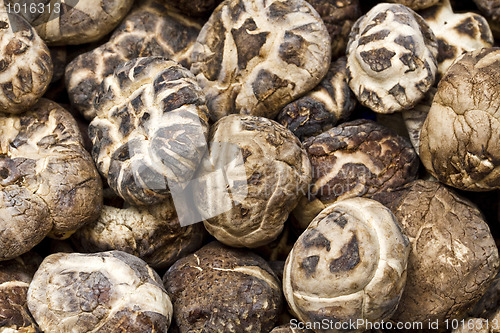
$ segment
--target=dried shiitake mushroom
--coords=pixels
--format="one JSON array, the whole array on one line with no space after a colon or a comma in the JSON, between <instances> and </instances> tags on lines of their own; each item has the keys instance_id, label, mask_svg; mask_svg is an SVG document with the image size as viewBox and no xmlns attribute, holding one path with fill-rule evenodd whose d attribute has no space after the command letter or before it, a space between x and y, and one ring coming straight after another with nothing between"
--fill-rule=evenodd
<instances>
[{"instance_id":1,"label":"dried shiitake mushroom","mask_svg":"<svg viewBox=\"0 0 500 333\"><path fill-rule=\"evenodd\" d=\"M500 48L488 48L466 53L453 64L438 84L438 89L422 129L420 137L420 159L428 171L441 182L460 189L472 191L486 191L500 188L500 115L498 111L500 107L500 101L497 97L500 93Z\"/></svg>"},{"instance_id":2,"label":"dried shiitake mushroom","mask_svg":"<svg viewBox=\"0 0 500 333\"><path fill-rule=\"evenodd\" d=\"M490 27L491 27L494 34L496 38L500 37L500 0L473 0L474 2L480 10L483 15L488 19Z\"/></svg>"},{"instance_id":3,"label":"dried shiitake mushroom","mask_svg":"<svg viewBox=\"0 0 500 333\"><path fill-rule=\"evenodd\" d=\"M404 288L407 273L406 266L410 249L408 239L401 231L396 219L389 209L374 200L363 198L352 198L340 201L329 206L316 217L296 242L286 261L283 280L283 291L291 310L301 321L311 323L326 321L330 322L345 322L361 320L371 322L387 319L395 311ZM317 332L338 332L333 330L318 330ZM357 329L363 329L362 323Z\"/></svg>"},{"instance_id":4,"label":"dried shiitake mushroom","mask_svg":"<svg viewBox=\"0 0 500 333\"><path fill-rule=\"evenodd\" d=\"M234 332L269 332L273 327L281 311L282 301L281 289L277 279L265 260L250 251L230 248L216 242L212 242L194 253L179 260L168 270L163 279L167 291L174 305L174 319L181 333L186 332L204 332L211 333Z\"/></svg>"},{"instance_id":5,"label":"dried shiitake mushroom","mask_svg":"<svg viewBox=\"0 0 500 333\"><path fill-rule=\"evenodd\" d=\"M0 332L5 333L35 333L40 332L37 325L29 312L27 305L27 294L30 283L35 272L43 259L36 253L30 252L12 260L0 262Z\"/></svg>"},{"instance_id":6,"label":"dried shiitake mushroom","mask_svg":"<svg viewBox=\"0 0 500 333\"><path fill-rule=\"evenodd\" d=\"M96 99L96 107L97 115L89 126L89 133L93 143L92 154L99 170L108 181L111 188L126 201L133 205L149 205L166 201L169 197L169 182L181 184L190 180L196 169L206 149L206 141L208 134L208 119L203 92L190 72L175 62L161 57L148 57L135 59L118 66L113 75L106 78L102 83Z\"/></svg>"},{"instance_id":7,"label":"dried shiitake mushroom","mask_svg":"<svg viewBox=\"0 0 500 333\"><path fill-rule=\"evenodd\" d=\"M79 56L70 63L66 68L65 80L71 104L81 112L87 120L91 120L96 116L93 102L97 94L100 83L108 76L112 75L117 66L125 62L139 57L162 56L178 62L189 69L191 50L201 27L197 22L171 10L161 1L155 0L142 1L126 18L123 22L114 32L107 43Z\"/></svg>"},{"instance_id":8,"label":"dried shiitake mushroom","mask_svg":"<svg viewBox=\"0 0 500 333\"><path fill-rule=\"evenodd\" d=\"M398 3L406 6L414 10L419 10L430 7L439 3L440 0L387 0L387 2L394 3Z\"/></svg>"},{"instance_id":9,"label":"dried shiitake mushroom","mask_svg":"<svg viewBox=\"0 0 500 333\"><path fill-rule=\"evenodd\" d=\"M236 247L256 247L267 244L278 237L290 212L296 205L301 196L307 193L307 187L311 179L311 166L306 153L297 137L287 129L273 120L257 116L229 115L218 121L211 129L209 143L209 154L212 159L204 159L196 176L197 182L194 192L196 205L200 213L206 216L204 224L208 232L224 244ZM220 214L215 213L219 207L218 193L227 186L219 177L213 177L214 166L211 161L216 161L215 168L225 168L230 179L227 185L232 193L238 194L243 183L247 188L247 193L241 196L239 202L233 202L230 209ZM242 156L242 165L233 163L235 148ZM244 171L242 178L236 177L239 168Z\"/></svg>"},{"instance_id":10,"label":"dried shiitake mushroom","mask_svg":"<svg viewBox=\"0 0 500 333\"><path fill-rule=\"evenodd\" d=\"M10 259L28 251L50 233L54 237L65 237L87 223L98 218L102 205L102 187L101 180L89 153L83 147L83 142L74 118L58 104L42 98L30 111L19 115L0 115L0 260Z\"/></svg>"},{"instance_id":11,"label":"dried shiitake mushroom","mask_svg":"<svg viewBox=\"0 0 500 333\"><path fill-rule=\"evenodd\" d=\"M52 78L53 72L52 63L49 50L43 41L32 27L21 17L13 13L0 12L0 88L0 112L16 114L23 112L32 107L45 92Z\"/></svg>"},{"instance_id":12,"label":"dried shiitake mushroom","mask_svg":"<svg viewBox=\"0 0 500 333\"><path fill-rule=\"evenodd\" d=\"M484 47L492 47L494 42L492 33L485 18L475 13L454 13L449 0L443 0L440 4L427 9L419 13L425 20L437 38L438 46L438 54L437 58L438 64L438 73L442 76L455 60L465 52L483 48Z\"/></svg>"},{"instance_id":13,"label":"dried shiitake mushroom","mask_svg":"<svg viewBox=\"0 0 500 333\"><path fill-rule=\"evenodd\" d=\"M420 100L433 84L437 70L437 62L438 46L434 35L425 21L416 13L403 5L382 3L375 6L355 23L351 32L347 48L349 85L361 103L376 112L383 113L391 113L413 107Z\"/></svg>"},{"instance_id":14,"label":"dried shiitake mushroom","mask_svg":"<svg viewBox=\"0 0 500 333\"><path fill-rule=\"evenodd\" d=\"M342 57L331 63L329 71L318 86L302 97L285 106L278 115L276 120L289 129L301 140L311 136L316 135L334 126L339 122L350 116L356 104L356 100L347 82L347 77L346 58Z\"/></svg>"},{"instance_id":15,"label":"dried shiitake mushroom","mask_svg":"<svg viewBox=\"0 0 500 333\"><path fill-rule=\"evenodd\" d=\"M376 193L400 187L417 178L418 158L409 141L381 125L369 120L356 120L344 123L321 134L308 139L303 143L313 167L312 181L308 196L303 198L295 209L294 214L300 226L305 229L312 219L329 204L339 200L359 196L370 198Z\"/></svg>"},{"instance_id":16,"label":"dried shiitake mushroom","mask_svg":"<svg viewBox=\"0 0 500 333\"><path fill-rule=\"evenodd\" d=\"M482 296L497 273L500 266L498 251L488 226L479 210L470 202L459 196L440 183L421 180L417 180L399 190L379 195L376 199L388 206L393 212L410 241L412 249L408 263L408 279L397 311L391 319L404 322L421 322L425 325L438 320L441 328L445 327L445 320L459 318Z\"/></svg>"},{"instance_id":17,"label":"dried shiitake mushroom","mask_svg":"<svg viewBox=\"0 0 500 333\"><path fill-rule=\"evenodd\" d=\"M120 250L137 256L145 261L152 267L156 269L164 269L171 265L177 260L200 248L205 234L203 226L199 223L181 228L172 199L158 205L143 207L129 207L119 208L105 205L98 220L85 226L77 231L72 238L77 250L85 252L93 252L111 250Z\"/></svg>"},{"instance_id":18,"label":"dried shiitake mushroom","mask_svg":"<svg viewBox=\"0 0 500 333\"><path fill-rule=\"evenodd\" d=\"M112 30L124 17L133 5L134 0L77 0L73 1L51 0L39 0L35 1L17 0L3 0L4 4L9 6L13 9L15 4L20 5L20 14L34 27L45 42L49 45L77 45L96 41L102 38ZM36 3L36 8L31 5Z\"/></svg>"},{"instance_id":19,"label":"dried shiitake mushroom","mask_svg":"<svg viewBox=\"0 0 500 333\"><path fill-rule=\"evenodd\" d=\"M231 1L227 0L218 6L200 32L193 49L191 71L195 74L207 97L207 106L213 121L232 113L237 113L274 118L282 107L316 86L327 72L330 64L330 45L328 32L318 13L305 0L273 0L264 2L260 1L242 0Z\"/></svg>"},{"instance_id":20,"label":"dried shiitake mushroom","mask_svg":"<svg viewBox=\"0 0 500 333\"><path fill-rule=\"evenodd\" d=\"M166 332L170 324L172 313L172 304L157 273L139 258L121 251L110 251L93 254L65 253L53 254L45 258L33 278L28 291L28 307L42 331L55 333L82 332Z\"/></svg>"}]
</instances>

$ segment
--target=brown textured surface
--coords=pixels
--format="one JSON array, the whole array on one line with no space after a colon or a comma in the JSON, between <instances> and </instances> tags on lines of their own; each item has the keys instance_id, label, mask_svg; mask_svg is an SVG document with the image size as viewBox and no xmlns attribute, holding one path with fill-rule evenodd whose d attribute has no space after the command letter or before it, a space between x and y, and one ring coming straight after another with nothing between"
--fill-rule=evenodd
<instances>
[{"instance_id":1,"label":"brown textured surface","mask_svg":"<svg viewBox=\"0 0 500 333\"><path fill-rule=\"evenodd\" d=\"M121 25L116 29L108 42L74 59L66 68L66 85L71 102L89 121L95 117L95 111L93 104L100 84L105 77L111 75L118 65L138 57L161 56L174 60L189 68L190 64L189 58L192 47L201 27L199 23L180 14L173 12L160 1L149 0L142 2L126 17Z\"/></svg>"},{"instance_id":2,"label":"brown textured surface","mask_svg":"<svg viewBox=\"0 0 500 333\"><path fill-rule=\"evenodd\" d=\"M402 226L411 243L412 250L409 258L407 283L397 311L393 319L406 322L415 321L425 322L438 320L442 326L445 319L460 318L471 305L480 298L497 273L500 266L498 251L488 226L479 210L468 201L460 197L437 182L419 180L408 184L404 189L376 198L389 206Z\"/></svg>"},{"instance_id":3,"label":"brown textured surface","mask_svg":"<svg viewBox=\"0 0 500 333\"><path fill-rule=\"evenodd\" d=\"M75 121L68 112L54 102L42 99L28 112L21 115L0 116L0 148L2 157L0 161L0 192L2 201L0 219L1 223L0 252L0 260L10 259L27 251L43 239L50 232L53 237L63 237L98 217L102 203L102 183L89 153L85 150Z\"/></svg>"},{"instance_id":4,"label":"brown textured surface","mask_svg":"<svg viewBox=\"0 0 500 333\"><path fill-rule=\"evenodd\" d=\"M174 306L174 318L180 332L200 332L211 333L234 332L247 332L252 333L267 332L273 328L281 309L282 303L281 289L278 280L266 262L261 258L250 251L234 249L223 245L217 242L212 242L196 252L176 262L165 275L163 279L167 290L172 299Z\"/></svg>"},{"instance_id":5,"label":"brown textured surface","mask_svg":"<svg viewBox=\"0 0 500 333\"><path fill-rule=\"evenodd\" d=\"M184 14L197 17L203 16L204 17L210 15L215 8L222 0L163 0L170 5L180 10Z\"/></svg>"},{"instance_id":6,"label":"brown textured surface","mask_svg":"<svg viewBox=\"0 0 500 333\"><path fill-rule=\"evenodd\" d=\"M339 122L349 117L356 105L356 100L348 85L347 80L346 58L342 57L337 60L332 62L328 72L318 86L302 97L285 106L278 115L276 120L289 129L302 141L308 137L319 134L324 131L329 129L334 126Z\"/></svg>"},{"instance_id":7,"label":"brown textured surface","mask_svg":"<svg viewBox=\"0 0 500 333\"><path fill-rule=\"evenodd\" d=\"M500 92L500 48L488 48L467 53L450 67L447 73L440 82L430 110L422 129L420 140L420 156L423 164L431 174L445 184L461 189L471 191L485 191L500 188L500 112L499 114L500 100L496 97Z\"/></svg>"}]
</instances>

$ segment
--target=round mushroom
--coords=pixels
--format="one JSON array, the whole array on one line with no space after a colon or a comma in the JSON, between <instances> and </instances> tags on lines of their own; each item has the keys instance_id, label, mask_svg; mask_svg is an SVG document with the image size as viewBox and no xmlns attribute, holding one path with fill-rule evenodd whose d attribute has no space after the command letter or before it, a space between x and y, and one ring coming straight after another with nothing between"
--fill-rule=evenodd
<instances>
[{"instance_id":1,"label":"round mushroom","mask_svg":"<svg viewBox=\"0 0 500 333\"><path fill-rule=\"evenodd\" d=\"M166 273L163 278L166 289L174 304L174 318L180 332L269 332L273 327L280 313L282 304L282 296L279 282L266 261L250 251L230 248L213 241L196 252L177 261Z\"/></svg>"},{"instance_id":2,"label":"round mushroom","mask_svg":"<svg viewBox=\"0 0 500 333\"><path fill-rule=\"evenodd\" d=\"M328 32L319 14L305 0L272 0L267 2L247 0L226 1L218 6L200 32L193 49L191 70L206 93L207 103L211 119L215 121L229 114L237 113L274 118L281 109L287 104L316 86L326 74L330 64L331 52Z\"/></svg>"},{"instance_id":3,"label":"round mushroom","mask_svg":"<svg viewBox=\"0 0 500 333\"><path fill-rule=\"evenodd\" d=\"M351 32L347 48L349 84L360 103L378 113L391 113L413 107L424 95L434 83L437 70L437 63L438 47L435 36L425 21L414 11L400 4L394 4L382 3L375 6L355 23Z\"/></svg>"},{"instance_id":4,"label":"round mushroom","mask_svg":"<svg viewBox=\"0 0 500 333\"><path fill-rule=\"evenodd\" d=\"M58 104L42 98L30 111L20 115L0 115L0 260L11 259L28 251L50 233L52 237L65 238L82 226L98 218L102 205L102 187L101 180L89 153L83 148L83 141L74 118Z\"/></svg>"},{"instance_id":5,"label":"round mushroom","mask_svg":"<svg viewBox=\"0 0 500 333\"><path fill-rule=\"evenodd\" d=\"M51 81L53 73L52 61L49 50L43 41L32 27L21 17L13 13L0 12L0 84L1 88L0 95L0 112L15 114L22 113L34 105L40 99L47 89Z\"/></svg>"},{"instance_id":6,"label":"round mushroom","mask_svg":"<svg viewBox=\"0 0 500 333\"><path fill-rule=\"evenodd\" d=\"M312 181L307 198L303 197L293 213L299 225L304 229L318 213L330 204L339 200L360 196L369 198L379 192L398 188L411 181L416 179L419 162L416 154L407 139L400 136L382 125L369 120L357 120L344 123L321 134L308 139L303 143L313 167Z\"/></svg>"},{"instance_id":7,"label":"round mushroom","mask_svg":"<svg viewBox=\"0 0 500 333\"><path fill-rule=\"evenodd\" d=\"M194 191L196 208L204 218L204 224L208 232L221 242L234 247L256 247L264 245L276 239L281 232L288 215L297 204L301 196L307 193L307 187L311 179L311 167L306 153L297 137L291 132L276 122L262 117L238 115L229 115L218 121L211 130L207 157L203 161L197 173ZM225 202L220 196L227 187L230 191L233 199L225 211L221 207ZM228 180L220 177L213 169L225 169ZM241 155L241 161L234 162L234 155Z\"/></svg>"},{"instance_id":8,"label":"round mushroom","mask_svg":"<svg viewBox=\"0 0 500 333\"><path fill-rule=\"evenodd\" d=\"M497 111L500 107L500 99L496 98L500 91L500 48L487 48L466 53L453 64L439 83L438 88L428 115L423 125L420 137L420 157L423 164L428 171L441 182L460 189L471 191L486 191L500 188L500 115Z\"/></svg>"},{"instance_id":9,"label":"round mushroom","mask_svg":"<svg viewBox=\"0 0 500 333\"><path fill-rule=\"evenodd\" d=\"M119 251L110 251L93 254L62 253L53 254L45 258L33 278L28 291L28 307L42 331L56 333L83 332L166 332L170 324L173 309L171 301L164 288L160 276L142 260L132 255Z\"/></svg>"},{"instance_id":10,"label":"round mushroom","mask_svg":"<svg viewBox=\"0 0 500 333\"><path fill-rule=\"evenodd\" d=\"M183 185L190 181L206 149L208 132L208 121L204 95L191 72L174 62L161 57L147 57L132 60L118 66L113 75L106 78L102 83L95 102L96 116L89 126L89 132L93 145L92 154L100 172L108 181L110 187L127 202L133 205L150 205L166 201L170 196L169 192L172 185Z\"/></svg>"},{"instance_id":11,"label":"round mushroom","mask_svg":"<svg viewBox=\"0 0 500 333\"><path fill-rule=\"evenodd\" d=\"M359 324L359 320L366 322L374 322L387 319L395 311L404 288L407 274L406 266L410 249L408 239L402 232L396 219L389 209L374 200L363 198L352 198L341 201L329 206L316 217L296 242L286 261L283 280L283 293L294 315L303 322L312 324L324 321L331 322L356 322L359 332L364 328L364 324ZM332 328L314 331L318 332L338 332Z\"/></svg>"},{"instance_id":12,"label":"round mushroom","mask_svg":"<svg viewBox=\"0 0 500 333\"><path fill-rule=\"evenodd\" d=\"M461 318L466 312L484 293L500 268L500 262L497 248L488 226L479 210L470 202L459 196L440 183L421 180L417 180L407 185L403 189L387 193L377 198L392 210L410 241L412 249L409 257L407 282L397 310L392 319L401 322L422 322L425 327L430 322L439 322L439 328L445 328L445 320Z\"/></svg>"},{"instance_id":13,"label":"round mushroom","mask_svg":"<svg viewBox=\"0 0 500 333\"><path fill-rule=\"evenodd\" d=\"M331 63L330 69L319 85L304 96L290 103L283 108L278 115L276 120L289 129L302 141L308 137L320 134L334 126L339 122L348 118L353 111L356 105L356 99L349 87L347 80L346 58L342 57Z\"/></svg>"},{"instance_id":14,"label":"round mushroom","mask_svg":"<svg viewBox=\"0 0 500 333\"><path fill-rule=\"evenodd\" d=\"M188 69L190 65L189 59L192 48L201 28L200 24L166 7L164 2L155 0L143 1L125 18L122 23L114 32L107 43L77 57L67 66L65 75L66 85L71 104L81 112L87 120L92 120L96 115L93 102L98 92L99 86L106 76L112 75L117 66L125 62L139 57L162 56L178 62Z\"/></svg>"}]
</instances>

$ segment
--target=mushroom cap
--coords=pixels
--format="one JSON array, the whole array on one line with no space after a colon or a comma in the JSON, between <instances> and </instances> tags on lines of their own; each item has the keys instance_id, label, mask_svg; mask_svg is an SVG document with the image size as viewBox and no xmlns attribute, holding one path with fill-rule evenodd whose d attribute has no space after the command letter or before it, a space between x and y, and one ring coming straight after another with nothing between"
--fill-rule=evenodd
<instances>
[{"instance_id":1,"label":"mushroom cap","mask_svg":"<svg viewBox=\"0 0 500 333\"><path fill-rule=\"evenodd\" d=\"M177 261L164 275L164 283L174 305L174 317L180 332L269 332L273 327L281 311L282 301L281 289L277 278L265 260L250 251L231 248L213 241L196 252Z\"/></svg>"},{"instance_id":2,"label":"mushroom cap","mask_svg":"<svg viewBox=\"0 0 500 333\"><path fill-rule=\"evenodd\" d=\"M282 107L316 86L327 72L330 64L330 45L328 32L318 13L305 0L281 0L261 1L241 0L227 1L218 6L202 29L194 46L191 71L195 74L207 97L207 104L211 119L215 121L231 113L237 113L274 118Z\"/></svg>"},{"instance_id":3,"label":"mushroom cap","mask_svg":"<svg viewBox=\"0 0 500 333\"><path fill-rule=\"evenodd\" d=\"M394 4L382 3L375 6L355 23L351 32L347 49L349 84L354 93L362 104L379 113L391 113L413 107L424 95L434 82L437 69L436 57L438 53L438 48L435 36L425 21L414 11L400 4Z\"/></svg>"},{"instance_id":4,"label":"mushroom cap","mask_svg":"<svg viewBox=\"0 0 500 333\"><path fill-rule=\"evenodd\" d=\"M440 327L444 327L446 319L462 318L465 313L484 293L500 268L500 262L497 248L488 226L479 210L470 202L462 198L438 182L418 180L409 184L399 191L389 192L385 198L377 198L392 210L410 241L412 250L408 262L408 276L404 292L397 311L392 319L403 322L414 322L439 321Z\"/></svg>"},{"instance_id":5,"label":"mushroom cap","mask_svg":"<svg viewBox=\"0 0 500 333\"><path fill-rule=\"evenodd\" d=\"M211 130L209 142L209 153L202 163L196 176L195 201L198 211L205 217L204 224L208 232L224 244L236 247L256 247L267 244L278 237L290 212L296 205L301 196L307 193L307 187L311 179L311 167L305 151L297 137L293 133L275 121L256 116L230 115L218 121ZM226 189L226 184L234 197L229 209L220 213L221 200L219 200L221 191ZM229 181L221 180L214 171L214 164L216 169L224 168ZM234 154L241 154L241 164L234 162Z\"/></svg>"},{"instance_id":6,"label":"mushroom cap","mask_svg":"<svg viewBox=\"0 0 500 333\"><path fill-rule=\"evenodd\" d=\"M0 12L0 85L2 88L0 94L0 112L16 114L24 112L35 104L46 91L52 78L53 72L53 68L49 50L43 41L26 20L14 13Z\"/></svg>"},{"instance_id":7,"label":"mushroom cap","mask_svg":"<svg viewBox=\"0 0 500 333\"><path fill-rule=\"evenodd\" d=\"M405 284L407 260L410 249L407 237L401 232L398 222L389 209L374 200L362 198L352 198L340 201L329 206L316 217L298 239L288 257L285 266L283 281L283 292L293 313L303 322L319 322L323 320L344 321L363 319L369 321L376 321L388 318L396 309ZM333 329L320 332L338 332Z\"/></svg>"},{"instance_id":8,"label":"mushroom cap","mask_svg":"<svg viewBox=\"0 0 500 333\"><path fill-rule=\"evenodd\" d=\"M125 62L139 57L162 56L178 62L186 68L190 66L190 56L192 48L201 28L201 24L197 22L171 10L161 1L150 0L144 1L128 14L120 25L113 33L108 42L89 52L80 55L67 65L65 75L66 85L71 104L81 112L87 120L92 120L96 115L93 102L98 92L99 86L106 76L112 75L117 66Z\"/></svg>"},{"instance_id":9,"label":"mushroom cap","mask_svg":"<svg viewBox=\"0 0 500 333\"><path fill-rule=\"evenodd\" d=\"M487 48L466 53L453 64L438 84L438 89L427 117L422 128L420 139L420 158L426 169L441 182L460 189L471 191L486 191L500 188L500 114L498 110L500 106L500 100L496 97L500 92L500 48Z\"/></svg>"},{"instance_id":10,"label":"mushroom cap","mask_svg":"<svg viewBox=\"0 0 500 333\"><path fill-rule=\"evenodd\" d=\"M169 198L169 182L180 184L190 181L206 149L206 141L208 133L208 121L204 95L192 74L186 69L174 62L161 57L147 57L132 60L118 66L113 75L106 78L102 83L95 102L97 115L88 127L93 146L92 154L100 172L108 181L111 188L127 202L133 205L150 205L162 202Z\"/></svg>"},{"instance_id":11,"label":"mushroom cap","mask_svg":"<svg viewBox=\"0 0 500 333\"><path fill-rule=\"evenodd\" d=\"M1 230L0 237L0 260L7 260L26 252L42 240L50 232L53 237L65 237L87 223L96 219L99 215L102 205L102 187L101 180L89 153L83 147L83 142L75 120L69 113L56 103L42 98L30 111L20 115L0 114L0 211Z\"/></svg>"},{"instance_id":12,"label":"mushroom cap","mask_svg":"<svg viewBox=\"0 0 500 333\"><path fill-rule=\"evenodd\" d=\"M496 23L500 22L500 1L498 0L473 0L474 2L484 15L486 16L494 22Z\"/></svg>"},{"instance_id":13,"label":"mushroom cap","mask_svg":"<svg viewBox=\"0 0 500 333\"><path fill-rule=\"evenodd\" d=\"M28 290L28 308L43 331L58 333L77 332L166 332L170 324L172 313L172 305L159 276L142 260L132 255L119 251L111 251L93 254L59 253L46 257L35 274Z\"/></svg>"}]
</instances>

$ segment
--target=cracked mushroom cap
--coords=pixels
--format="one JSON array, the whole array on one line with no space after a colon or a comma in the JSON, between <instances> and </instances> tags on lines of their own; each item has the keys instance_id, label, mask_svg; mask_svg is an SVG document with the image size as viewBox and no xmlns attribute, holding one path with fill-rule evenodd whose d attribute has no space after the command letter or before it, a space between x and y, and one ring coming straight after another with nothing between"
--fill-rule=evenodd
<instances>
[{"instance_id":1,"label":"cracked mushroom cap","mask_svg":"<svg viewBox=\"0 0 500 333\"><path fill-rule=\"evenodd\" d=\"M212 120L217 120L229 114L237 113L274 118L282 107L316 86L327 73L330 63L330 46L328 32L319 14L305 0L279 0L263 1L237 0L231 1L227 0L218 6L200 32L193 50L191 71L195 74L207 97L207 104Z\"/></svg>"},{"instance_id":2,"label":"cracked mushroom cap","mask_svg":"<svg viewBox=\"0 0 500 333\"><path fill-rule=\"evenodd\" d=\"M42 39L50 46L63 45L76 45L88 43L96 41L102 38L110 32L124 17L133 5L134 0L77 0L73 1L51 0L38 0L36 10L32 11L30 5L34 1L26 1L28 8L26 11L21 11L22 16L34 27ZM23 1L15 0L4 0L6 4L12 5ZM40 10L40 3L45 6L43 10Z\"/></svg>"},{"instance_id":3,"label":"cracked mushroom cap","mask_svg":"<svg viewBox=\"0 0 500 333\"><path fill-rule=\"evenodd\" d=\"M171 298L174 305L174 318L180 332L269 332L274 326L281 311L282 303L281 289L277 278L265 260L250 251L231 248L213 241L196 252L177 261L166 273L163 278L166 289Z\"/></svg>"},{"instance_id":4,"label":"cracked mushroom cap","mask_svg":"<svg viewBox=\"0 0 500 333\"><path fill-rule=\"evenodd\" d=\"M388 206L392 210L410 241L412 250L408 262L408 279L397 311L392 319L403 322L424 322L437 320L443 328L447 319L461 318L465 313L485 292L497 273L500 266L498 251L488 226L481 213L471 202L460 197L443 185L437 182L418 180L409 184L401 190L386 194L376 199Z\"/></svg>"},{"instance_id":5,"label":"cracked mushroom cap","mask_svg":"<svg viewBox=\"0 0 500 333\"><path fill-rule=\"evenodd\" d=\"M12 260L0 262L0 332L5 333L36 333L41 332L33 318L29 312L27 305L27 294L30 283L35 272L42 261L41 257L35 253L27 253Z\"/></svg>"},{"instance_id":6,"label":"cracked mushroom cap","mask_svg":"<svg viewBox=\"0 0 500 333\"><path fill-rule=\"evenodd\" d=\"M426 169L441 182L460 189L471 191L486 191L500 188L500 115L498 111L500 107L500 101L497 97L500 93L500 48L488 48L466 53L453 64L438 84L438 89L427 117L422 128L420 139L420 158Z\"/></svg>"},{"instance_id":7,"label":"cracked mushroom cap","mask_svg":"<svg viewBox=\"0 0 500 333\"><path fill-rule=\"evenodd\" d=\"M89 153L83 147L83 142L75 120L69 113L56 103L42 98L30 111L20 115L0 115L0 260L10 259L28 251L37 244L48 234L56 238L66 237L85 224L98 218L102 205L102 187L101 180Z\"/></svg>"},{"instance_id":8,"label":"cracked mushroom cap","mask_svg":"<svg viewBox=\"0 0 500 333\"><path fill-rule=\"evenodd\" d=\"M318 86L302 97L285 106L278 115L276 120L289 129L302 141L308 137L319 134L329 129L334 126L339 122L348 118L353 111L356 105L356 99L348 85L347 70L347 62L345 57L342 57L331 63L329 71Z\"/></svg>"},{"instance_id":9,"label":"cracked mushroom cap","mask_svg":"<svg viewBox=\"0 0 500 333\"><path fill-rule=\"evenodd\" d=\"M47 89L52 78L53 70L49 49L31 26L21 17L13 13L0 12L0 84L1 88L0 95L0 112L16 114L24 112L35 104L40 99Z\"/></svg>"},{"instance_id":10,"label":"cracked mushroom cap","mask_svg":"<svg viewBox=\"0 0 500 333\"><path fill-rule=\"evenodd\" d=\"M72 237L73 242L79 251L90 252L113 250L120 250L134 255L142 259L155 269L165 269L176 261L201 247L205 234L205 230L201 224L195 224L181 228L172 199L158 205L143 207L129 207L119 208L105 205L98 220L79 229Z\"/></svg>"},{"instance_id":11,"label":"cracked mushroom cap","mask_svg":"<svg viewBox=\"0 0 500 333\"><path fill-rule=\"evenodd\" d=\"M347 48L349 84L354 93L362 104L379 113L391 113L413 107L424 95L434 83L437 70L437 64L438 46L434 35L425 21L416 13L403 5L382 3L375 6L365 15L358 20L353 27Z\"/></svg>"},{"instance_id":12,"label":"cracked mushroom cap","mask_svg":"<svg viewBox=\"0 0 500 333\"><path fill-rule=\"evenodd\" d=\"M97 115L89 126L89 132L93 145L92 154L100 172L108 181L110 187L127 202L133 205L151 205L165 201L170 197L169 188L173 183L182 185L191 179L206 149L206 141L208 134L208 121L204 95L191 72L174 62L161 57L147 57L134 59L118 66L113 75L106 78L102 83L95 102Z\"/></svg>"},{"instance_id":13,"label":"cracked mushroom cap","mask_svg":"<svg viewBox=\"0 0 500 333\"><path fill-rule=\"evenodd\" d=\"M269 243L278 237L290 212L296 205L301 196L305 194L311 178L311 167L305 151L297 137L291 132L276 122L262 117L238 115L229 115L218 121L211 130L209 142L209 158L204 159L196 176L195 199L197 209L205 217L204 224L208 232L221 242L234 247L257 247ZM227 210L219 213L221 204L220 193L227 187L232 192L233 200ZM225 168L228 180L221 179L214 170ZM234 154L242 156L239 164L234 162Z\"/></svg>"},{"instance_id":14,"label":"cracked mushroom cap","mask_svg":"<svg viewBox=\"0 0 500 333\"><path fill-rule=\"evenodd\" d=\"M328 205L336 201L359 196L370 198L375 194L384 191L398 188L411 181L416 180L419 160L409 141L391 130L379 124L369 120L356 120L344 123L321 134L306 140L304 145L313 169L312 180L308 196L303 197L294 211L294 215L298 221L300 226L305 229L311 220Z\"/></svg>"},{"instance_id":15,"label":"cracked mushroom cap","mask_svg":"<svg viewBox=\"0 0 500 333\"><path fill-rule=\"evenodd\" d=\"M286 261L283 280L283 291L290 308L297 318L304 322L339 321L355 321L362 319L371 322L387 319L396 309L405 284L407 260L410 249L408 239L402 232L396 219L389 209L374 200L362 198L353 198L341 201L329 206L316 217L296 242ZM339 332L333 329L329 330L323 329L315 332ZM358 329L363 329L361 324Z\"/></svg>"},{"instance_id":16,"label":"cracked mushroom cap","mask_svg":"<svg viewBox=\"0 0 500 333\"><path fill-rule=\"evenodd\" d=\"M96 115L93 102L98 92L100 84L107 76L112 75L117 66L125 62L139 57L162 56L178 62L188 69L191 64L189 60L192 48L201 28L201 24L181 14L174 12L161 1L150 0L152 1L144 1L128 14L120 25L114 32L109 41L91 51L78 56L66 68L65 80L71 104L79 110L87 120L92 120Z\"/></svg>"},{"instance_id":17,"label":"cracked mushroom cap","mask_svg":"<svg viewBox=\"0 0 500 333\"><path fill-rule=\"evenodd\" d=\"M494 42L493 36L487 21L484 17L472 12L458 14L453 12L451 5L449 0L444 0L441 4L432 7L420 13L436 36L438 44L438 54L437 58L438 64L438 73L442 76L456 59L465 52L488 47L492 47Z\"/></svg>"},{"instance_id":18,"label":"cracked mushroom cap","mask_svg":"<svg viewBox=\"0 0 500 333\"><path fill-rule=\"evenodd\" d=\"M60 333L77 332L166 332L170 324L172 313L172 304L162 284L161 278L142 260L132 255L119 251L111 251L93 254L65 253L53 254L45 258L33 278L28 291L28 307L42 330L46 332Z\"/></svg>"}]
</instances>

